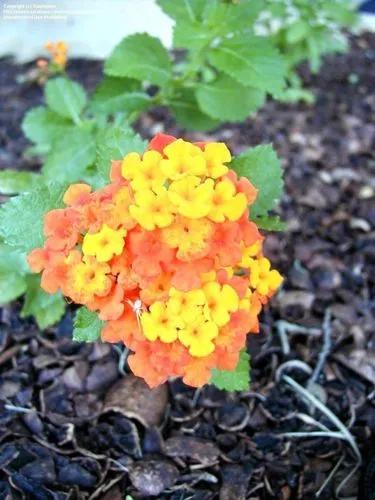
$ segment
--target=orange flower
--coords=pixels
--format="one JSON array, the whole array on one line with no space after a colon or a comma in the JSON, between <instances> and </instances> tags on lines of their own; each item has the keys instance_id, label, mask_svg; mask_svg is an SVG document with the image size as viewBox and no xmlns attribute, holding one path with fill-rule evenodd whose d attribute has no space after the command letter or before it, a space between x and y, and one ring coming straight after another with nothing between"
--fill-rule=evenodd
<instances>
[{"instance_id":1,"label":"orange flower","mask_svg":"<svg viewBox=\"0 0 375 500\"><path fill-rule=\"evenodd\" d=\"M163 301L167 299L171 285L171 274L163 272L158 276L150 282L146 282L140 292L140 297L143 303L149 306L153 303L157 301Z\"/></svg>"},{"instance_id":2,"label":"orange flower","mask_svg":"<svg viewBox=\"0 0 375 500\"><path fill-rule=\"evenodd\" d=\"M31 270L35 273L40 273L48 264L49 260L49 256L51 252L44 248L36 248L29 253L27 257L27 261Z\"/></svg>"},{"instance_id":3,"label":"orange flower","mask_svg":"<svg viewBox=\"0 0 375 500\"><path fill-rule=\"evenodd\" d=\"M239 193L244 193L246 196L249 205L253 204L257 196L258 191L253 185L246 177L242 177L238 178L237 174L232 170L231 170L224 176L234 183L236 187L236 191Z\"/></svg>"},{"instance_id":4,"label":"orange flower","mask_svg":"<svg viewBox=\"0 0 375 500\"><path fill-rule=\"evenodd\" d=\"M122 315L125 306L124 301L124 289L118 282L117 284L113 283L111 291L106 295L101 297L99 296L95 296L87 303L87 307L93 311L98 311L98 315L101 320L116 320Z\"/></svg>"},{"instance_id":5,"label":"orange flower","mask_svg":"<svg viewBox=\"0 0 375 500\"><path fill-rule=\"evenodd\" d=\"M46 247L52 250L68 250L73 248L77 243L79 234L77 230L79 222L79 214L73 209L57 209L49 212L45 215L44 224L44 233L47 238Z\"/></svg>"},{"instance_id":6,"label":"orange flower","mask_svg":"<svg viewBox=\"0 0 375 500\"><path fill-rule=\"evenodd\" d=\"M154 150L163 153L165 147L169 144L177 140L174 136L169 135L165 134L159 133L154 136L154 137L150 142L148 148L148 150Z\"/></svg>"},{"instance_id":7,"label":"orange flower","mask_svg":"<svg viewBox=\"0 0 375 500\"><path fill-rule=\"evenodd\" d=\"M138 346L144 343L145 340L134 312L129 304L125 302L124 307L124 312L118 319L109 321L108 320L101 333L101 337L103 341L114 343L118 342L122 342L132 350L137 350Z\"/></svg>"},{"instance_id":8,"label":"orange flower","mask_svg":"<svg viewBox=\"0 0 375 500\"><path fill-rule=\"evenodd\" d=\"M90 194L92 189L90 185L80 183L70 185L64 195L63 200L66 205L71 206L83 205L89 202L90 198Z\"/></svg>"},{"instance_id":9,"label":"orange flower","mask_svg":"<svg viewBox=\"0 0 375 500\"><path fill-rule=\"evenodd\" d=\"M190 360L185 367L185 373L183 377L183 380L185 384L195 387L200 387L206 384L210 381L211 377L211 371L215 366L216 356L212 354L204 358L195 358L191 357Z\"/></svg>"},{"instance_id":10,"label":"orange flower","mask_svg":"<svg viewBox=\"0 0 375 500\"><path fill-rule=\"evenodd\" d=\"M135 230L129 234L128 243L128 247L134 256L132 268L139 276L146 277L154 277L160 274L163 270L163 265L167 268L172 261L175 252L162 243L161 234L159 229L152 231L147 231Z\"/></svg>"},{"instance_id":11,"label":"orange flower","mask_svg":"<svg viewBox=\"0 0 375 500\"><path fill-rule=\"evenodd\" d=\"M216 224L214 228L214 233L211 240L211 251L209 255L212 257L217 257L222 266L229 266L234 265L241 260L241 251L239 225L235 222L226 221L226 222L220 224Z\"/></svg>"},{"instance_id":12,"label":"orange flower","mask_svg":"<svg viewBox=\"0 0 375 500\"><path fill-rule=\"evenodd\" d=\"M55 293L59 290L62 290L64 294L68 294L67 292L69 284L69 278L72 264L80 262L80 254L77 250L72 250L67 257L63 252L49 252L48 257L48 261L42 273L41 280L41 288L48 293Z\"/></svg>"},{"instance_id":13,"label":"orange flower","mask_svg":"<svg viewBox=\"0 0 375 500\"><path fill-rule=\"evenodd\" d=\"M181 291L185 291L186 292L195 288L200 288L202 284L201 274L208 272L212 267L213 263L212 259L204 258L191 262L180 262L176 260L172 263L171 268L174 268L174 273L170 284Z\"/></svg>"}]
</instances>

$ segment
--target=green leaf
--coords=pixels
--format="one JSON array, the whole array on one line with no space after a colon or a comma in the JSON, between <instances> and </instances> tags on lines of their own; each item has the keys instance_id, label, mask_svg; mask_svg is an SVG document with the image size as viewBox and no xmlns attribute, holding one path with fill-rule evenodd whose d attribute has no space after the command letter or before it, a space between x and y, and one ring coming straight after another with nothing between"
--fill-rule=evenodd
<instances>
[{"instance_id":1,"label":"green leaf","mask_svg":"<svg viewBox=\"0 0 375 500\"><path fill-rule=\"evenodd\" d=\"M184 20L196 21L200 19L204 9L207 0L157 0L158 5L160 6L165 13L177 21Z\"/></svg>"},{"instance_id":2,"label":"green leaf","mask_svg":"<svg viewBox=\"0 0 375 500\"><path fill-rule=\"evenodd\" d=\"M215 120L201 111L196 98L194 92L188 89L181 89L180 93L169 103L177 122L184 128L199 131L211 130L215 128L220 124L220 120Z\"/></svg>"},{"instance_id":3,"label":"green leaf","mask_svg":"<svg viewBox=\"0 0 375 500\"><path fill-rule=\"evenodd\" d=\"M359 17L355 9L355 4L352 2L333 2L330 0L329 2L325 2L323 7L324 13L330 17L334 21L343 26L352 26L358 21Z\"/></svg>"},{"instance_id":4,"label":"green leaf","mask_svg":"<svg viewBox=\"0 0 375 500\"><path fill-rule=\"evenodd\" d=\"M75 315L73 335L73 340L79 342L93 342L100 338L101 329L105 323L99 319L97 313L89 311L86 307L80 307Z\"/></svg>"},{"instance_id":5,"label":"green leaf","mask_svg":"<svg viewBox=\"0 0 375 500\"><path fill-rule=\"evenodd\" d=\"M26 113L22 123L22 129L26 137L33 142L39 145L45 145L48 149L55 139L64 135L73 125L71 121L58 115L45 107L41 106L32 109Z\"/></svg>"},{"instance_id":6,"label":"green leaf","mask_svg":"<svg viewBox=\"0 0 375 500\"><path fill-rule=\"evenodd\" d=\"M286 41L291 44L297 43L304 39L308 35L310 28L309 23L301 19L288 26L286 30Z\"/></svg>"},{"instance_id":7,"label":"green leaf","mask_svg":"<svg viewBox=\"0 0 375 500\"><path fill-rule=\"evenodd\" d=\"M196 91L196 95L199 106L202 111L213 118L223 121L242 121L251 113L263 105L265 97L264 92L253 88L245 87L228 76L222 75L215 82L208 84L201 84Z\"/></svg>"},{"instance_id":8,"label":"green leaf","mask_svg":"<svg viewBox=\"0 0 375 500\"><path fill-rule=\"evenodd\" d=\"M157 85L162 85L171 79L172 73L171 63L168 52L159 40L144 33L131 35L123 39L115 48L105 63L104 71L106 75L117 77L128 77L143 81L144 80Z\"/></svg>"},{"instance_id":9,"label":"green leaf","mask_svg":"<svg viewBox=\"0 0 375 500\"><path fill-rule=\"evenodd\" d=\"M17 194L23 192L28 191L37 185L41 178L40 174L24 171L18 171L10 169L7 169L0 171L0 193L6 195L13 194Z\"/></svg>"},{"instance_id":10,"label":"green leaf","mask_svg":"<svg viewBox=\"0 0 375 500\"><path fill-rule=\"evenodd\" d=\"M80 115L86 103L86 95L82 86L64 77L59 77L48 81L45 87L45 96L47 104L51 109L63 117L70 118L76 123L80 123Z\"/></svg>"},{"instance_id":11,"label":"green leaf","mask_svg":"<svg viewBox=\"0 0 375 500\"><path fill-rule=\"evenodd\" d=\"M287 88L276 97L282 102L292 103L301 102L301 101L311 105L315 103L315 97L312 91L306 89L300 88L291 87Z\"/></svg>"},{"instance_id":12,"label":"green leaf","mask_svg":"<svg viewBox=\"0 0 375 500\"><path fill-rule=\"evenodd\" d=\"M24 252L27 252L34 248L42 246L44 241L43 230L43 222L44 214L48 211L55 208L59 208L63 206L62 198L65 190L65 186L54 183L50 183L41 185L31 191L12 198L0 206L0 237L2 237L6 244L13 246Z\"/></svg>"},{"instance_id":13,"label":"green leaf","mask_svg":"<svg viewBox=\"0 0 375 500\"><path fill-rule=\"evenodd\" d=\"M186 48L189 50L199 50L208 45L213 38L213 33L205 26L195 21L179 21L175 26L173 32L173 48Z\"/></svg>"},{"instance_id":14,"label":"green leaf","mask_svg":"<svg viewBox=\"0 0 375 500\"><path fill-rule=\"evenodd\" d=\"M120 112L125 112L142 111L148 107L151 103L151 99L149 95L140 90L139 82L131 79L125 78L105 77L95 90L92 99L91 106L94 111L110 114Z\"/></svg>"},{"instance_id":15,"label":"green leaf","mask_svg":"<svg viewBox=\"0 0 375 500\"><path fill-rule=\"evenodd\" d=\"M284 230L288 227L287 226L286 222L282 221L279 216L258 216L251 219L257 224L257 226L260 228L264 230L271 231L286 231Z\"/></svg>"},{"instance_id":16,"label":"green leaf","mask_svg":"<svg viewBox=\"0 0 375 500\"><path fill-rule=\"evenodd\" d=\"M258 190L258 195L256 201L250 208L251 218L262 215L266 215L269 210L273 209L280 198L282 194L283 185L281 164L272 146L273 145L261 145L249 149L237 157L231 162L230 167L234 169L238 175L247 177Z\"/></svg>"},{"instance_id":17,"label":"green leaf","mask_svg":"<svg viewBox=\"0 0 375 500\"><path fill-rule=\"evenodd\" d=\"M85 171L95 160L95 142L93 136L88 132L77 127L63 136L60 140L55 143L53 148L48 155L42 170L43 175L49 180L54 180L60 182L67 182L71 183L80 180L84 180Z\"/></svg>"},{"instance_id":18,"label":"green leaf","mask_svg":"<svg viewBox=\"0 0 375 500\"><path fill-rule=\"evenodd\" d=\"M25 259L25 255L10 247L0 242L0 305L3 305L21 296L26 290L26 282L25 275L28 271L28 267Z\"/></svg>"},{"instance_id":19,"label":"green leaf","mask_svg":"<svg viewBox=\"0 0 375 500\"><path fill-rule=\"evenodd\" d=\"M311 70L313 73L317 73L321 65L322 61L321 56L322 56L324 52L320 49L318 40L312 36L307 39L308 54L309 56L309 62Z\"/></svg>"},{"instance_id":20,"label":"green leaf","mask_svg":"<svg viewBox=\"0 0 375 500\"><path fill-rule=\"evenodd\" d=\"M97 140L97 169L102 179L103 183L108 183L111 160L117 160L121 159L130 152L144 153L147 143L137 134L130 128L118 127L112 126L106 129L99 134Z\"/></svg>"},{"instance_id":21,"label":"green leaf","mask_svg":"<svg viewBox=\"0 0 375 500\"><path fill-rule=\"evenodd\" d=\"M62 317L65 311L66 303L60 293L52 294L48 294L40 288L40 276L31 275L26 277L27 287L24 304L21 313L21 317L34 316L35 319L40 329L44 329L58 322Z\"/></svg>"},{"instance_id":22,"label":"green leaf","mask_svg":"<svg viewBox=\"0 0 375 500\"><path fill-rule=\"evenodd\" d=\"M280 91L284 85L284 78L286 69L283 60L278 51L265 37L259 37L242 34L234 37L224 39L216 48L212 49L208 55L208 59L213 66L229 75L243 85L252 87L272 93Z\"/></svg>"},{"instance_id":23,"label":"green leaf","mask_svg":"<svg viewBox=\"0 0 375 500\"><path fill-rule=\"evenodd\" d=\"M239 32L244 30L248 30L252 28L254 22L264 6L262 0L243 0L238 3L223 3L222 0L207 0L203 14L204 24L210 27L217 27L220 35Z\"/></svg>"},{"instance_id":24,"label":"green leaf","mask_svg":"<svg viewBox=\"0 0 375 500\"><path fill-rule=\"evenodd\" d=\"M250 356L245 350L241 350L240 357L237 366L234 371L212 369L211 383L219 389L229 391L239 391L248 390L250 385Z\"/></svg>"}]
</instances>

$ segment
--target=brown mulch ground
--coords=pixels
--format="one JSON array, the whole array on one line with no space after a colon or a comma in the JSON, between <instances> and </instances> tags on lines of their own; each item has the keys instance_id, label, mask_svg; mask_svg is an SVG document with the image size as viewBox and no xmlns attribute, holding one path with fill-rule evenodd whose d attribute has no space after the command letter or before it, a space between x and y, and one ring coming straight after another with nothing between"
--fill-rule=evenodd
<instances>
[{"instance_id":1,"label":"brown mulch ground","mask_svg":"<svg viewBox=\"0 0 375 500\"><path fill-rule=\"evenodd\" d=\"M367 500L375 498L375 402L374 301L375 253L374 158L371 154L375 135L374 116L375 105L374 86L375 35L365 35L354 40L349 54L329 58L316 78L304 73L317 98L315 107L269 103L256 117L241 125L224 127L209 137L225 140L236 154L249 145L272 141L284 161L286 192L279 211L289 224L286 233L268 235L267 252L286 277L284 288L262 316L261 335L248 338L253 367L251 391L227 395L210 386L196 392L176 380L152 393L136 380L119 372L119 352L111 345L81 345L70 342L72 319L70 311L58 326L40 334L33 322L18 319L19 302L0 309L0 499L83 499L123 500L126 494L142 499L154 496L176 500L313 499L356 498ZM27 70L4 58L0 63L0 168L38 168L36 161L22 157L27 144L19 128L24 111L42 101L40 87L15 83L15 77ZM169 133L180 133L162 109L143 119L138 128L146 138L162 128ZM100 63L72 61L69 74L92 89L100 74ZM341 421L347 432L337 428L329 415L318 410L287 383L291 378L307 389ZM292 432L305 432L307 437L283 436ZM358 445L363 460L360 464L353 448ZM352 472L350 479L337 491L343 480ZM321 430L323 437L310 434Z\"/></svg>"}]
</instances>

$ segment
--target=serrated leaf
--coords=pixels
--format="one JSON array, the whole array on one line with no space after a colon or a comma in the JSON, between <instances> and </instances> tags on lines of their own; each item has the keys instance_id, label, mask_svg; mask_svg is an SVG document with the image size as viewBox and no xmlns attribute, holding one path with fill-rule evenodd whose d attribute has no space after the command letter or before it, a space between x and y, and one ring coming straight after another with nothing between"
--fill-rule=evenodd
<instances>
[{"instance_id":1,"label":"serrated leaf","mask_svg":"<svg viewBox=\"0 0 375 500\"><path fill-rule=\"evenodd\" d=\"M202 111L213 118L223 121L242 121L251 113L263 105L265 97L264 92L250 87L245 87L228 76L223 75L210 84L201 84L196 90L196 95L199 106Z\"/></svg>"},{"instance_id":2,"label":"serrated leaf","mask_svg":"<svg viewBox=\"0 0 375 500\"><path fill-rule=\"evenodd\" d=\"M147 143L137 134L130 128L117 127L113 126L106 129L99 134L97 138L97 166L98 172L104 183L108 183L110 166L112 160L117 160L121 159L130 152L134 152L143 153L146 148Z\"/></svg>"},{"instance_id":3,"label":"serrated leaf","mask_svg":"<svg viewBox=\"0 0 375 500\"><path fill-rule=\"evenodd\" d=\"M218 27L218 34L222 35L229 33L234 33L251 29L254 22L264 6L262 0L242 0L241 2L231 3L230 2L224 3L220 0L208 0L202 15L203 19L206 26Z\"/></svg>"},{"instance_id":4,"label":"serrated leaf","mask_svg":"<svg viewBox=\"0 0 375 500\"><path fill-rule=\"evenodd\" d=\"M20 171L9 169L4 170L0 171L0 193L5 195L16 194L27 191L34 188L40 180L41 178L40 174L24 171Z\"/></svg>"},{"instance_id":5,"label":"serrated leaf","mask_svg":"<svg viewBox=\"0 0 375 500\"><path fill-rule=\"evenodd\" d=\"M250 356L245 350L241 350L240 357L237 366L234 371L212 369L211 383L219 389L229 391L241 391L249 389L250 383Z\"/></svg>"},{"instance_id":6,"label":"serrated leaf","mask_svg":"<svg viewBox=\"0 0 375 500\"><path fill-rule=\"evenodd\" d=\"M24 252L27 252L34 248L42 246L44 241L43 230L43 222L44 214L48 211L55 208L59 208L63 206L62 200L65 189L65 185L54 183L50 183L39 186L31 191L12 198L8 201L0 206L0 235L6 244L13 246Z\"/></svg>"},{"instance_id":7,"label":"serrated leaf","mask_svg":"<svg viewBox=\"0 0 375 500\"><path fill-rule=\"evenodd\" d=\"M105 77L96 89L92 97L91 108L95 111L110 114L120 112L125 112L142 111L148 107L151 103L151 99L149 95L140 90L139 82L131 79L125 78Z\"/></svg>"},{"instance_id":8,"label":"serrated leaf","mask_svg":"<svg viewBox=\"0 0 375 500\"><path fill-rule=\"evenodd\" d=\"M60 116L54 112L42 106L31 109L31 110L26 113L22 123L22 130L26 137L33 142L41 146L44 146L48 149L55 139L62 136L72 127L73 123L69 120Z\"/></svg>"},{"instance_id":9,"label":"serrated leaf","mask_svg":"<svg viewBox=\"0 0 375 500\"><path fill-rule=\"evenodd\" d=\"M211 64L218 69L226 73L239 82L244 85L272 93L280 91L284 85L284 79L286 70L283 59L276 48L264 37L259 37L241 34L233 37L224 39L216 48L211 49L208 58Z\"/></svg>"},{"instance_id":10,"label":"serrated leaf","mask_svg":"<svg viewBox=\"0 0 375 500\"><path fill-rule=\"evenodd\" d=\"M90 311L85 307L82 307L77 310L74 321L73 340L79 342L93 342L99 339L100 337L101 330L104 324L104 322L99 319L97 313Z\"/></svg>"},{"instance_id":11,"label":"serrated leaf","mask_svg":"<svg viewBox=\"0 0 375 500\"><path fill-rule=\"evenodd\" d=\"M194 92L187 89L183 89L176 98L175 98L169 103L177 122L184 128L193 130L202 131L211 130L215 128L220 124L220 120L216 120L202 112L198 105Z\"/></svg>"},{"instance_id":12,"label":"serrated leaf","mask_svg":"<svg viewBox=\"0 0 375 500\"><path fill-rule=\"evenodd\" d=\"M250 212L252 218L259 216L266 215L269 210L273 209L280 198L282 194L283 185L281 164L272 146L273 145L261 145L249 149L237 157L231 162L230 167L234 169L239 176L247 177L258 190L258 195L255 202L251 207Z\"/></svg>"},{"instance_id":13,"label":"serrated leaf","mask_svg":"<svg viewBox=\"0 0 375 500\"><path fill-rule=\"evenodd\" d=\"M65 311L66 303L60 293L48 294L40 288L40 277L38 276L31 275L26 277L27 287L24 304L21 313L21 317L33 316L35 319L40 329L44 329L58 322L62 317Z\"/></svg>"},{"instance_id":14,"label":"serrated leaf","mask_svg":"<svg viewBox=\"0 0 375 500\"><path fill-rule=\"evenodd\" d=\"M168 52L159 39L153 37L145 33L131 35L123 39L115 48L105 63L104 71L106 75L117 77L127 77L139 80L144 80L157 85L162 85L172 78L172 67Z\"/></svg>"},{"instance_id":15,"label":"serrated leaf","mask_svg":"<svg viewBox=\"0 0 375 500\"><path fill-rule=\"evenodd\" d=\"M186 48L190 50L200 50L212 40L213 36L212 32L205 26L195 21L182 21L177 22L173 31L173 48Z\"/></svg>"},{"instance_id":16,"label":"serrated leaf","mask_svg":"<svg viewBox=\"0 0 375 500\"><path fill-rule=\"evenodd\" d=\"M16 299L24 294L26 290L26 283L25 276L23 276L14 272L4 271L0 269L0 306L4 305Z\"/></svg>"},{"instance_id":17,"label":"serrated leaf","mask_svg":"<svg viewBox=\"0 0 375 500\"><path fill-rule=\"evenodd\" d=\"M28 271L27 264L24 255L12 248L0 242L0 305L3 305L21 296L26 290L26 280L25 276Z\"/></svg>"},{"instance_id":18,"label":"serrated leaf","mask_svg":"<svg viewBox=\"0 0 375 500\"><path fill-rule=\"evenodd\" d=\"M184 20L196 21L200 19L204 9L207 0L157 0L158 5L160 6L165 13L177 21L186 19Z\"/></svg>"},{"instance_id":19,"label":"serrated leaf","mask_svg":"<svg viewBox=\"0 0 375 500\"><path fill-rule=\"evenodd\" d=\"M252 218L251 218L257 225L259 228L264 230L271 231L284 231L287 227L287 226L286 222L282 221L279 216L260 216Z\"/></svg>"},{"instance_id":20,"label":"serrated leaf","mask_svg":"<svg viewBox=\"0 0 375 500\"><path fill-rule=\"evenodd\" d=\"M89 132L76 127L75 129L66 134L58 141L54 144L53 148L48 155L45 163L42 168L42 172L47 180L54 180L60 182L67 182L71 183L80 180L84 180L85 171L95 160L95 142L93 137Z\"/></svg>"},{"instance_id":21,"label":"serrated leaf","mask_svg":"<svg viewBox=\"0 0 375 500\"><path fill-rule=\"evenodd\" d=\"M49 108L64 117L72 119L75 123L80 123L80 115L86 103L86 94L82 86L64 77L60 77L47 81L45 88L45 96L47 104Z\"/></svg>"}]
</instances>

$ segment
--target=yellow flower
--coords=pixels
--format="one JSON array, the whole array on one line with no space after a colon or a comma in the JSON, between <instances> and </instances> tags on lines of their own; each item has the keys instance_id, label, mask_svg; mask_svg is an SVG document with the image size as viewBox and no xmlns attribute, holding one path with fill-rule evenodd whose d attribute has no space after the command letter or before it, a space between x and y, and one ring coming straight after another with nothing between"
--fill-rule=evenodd
<instances>
[{"instance_id":1,"label":"yellow flower","mask_svg":"<svg viewBox=\"0 0 375 500\"><path fill-rule=\"evenodd\" d=\"M205 295L202 289L197 289L186 292L182 292L172 287L169 293L170 298L169 298L167 306L171 314L179 316L187 323L192 321L198 314L202 314L202 307L205 303Z\"/></svg>"},{"instance_id":2,"label":"yellow flower","mask_svg":"<svg viewBox=\"0 0 375 500\"><path fill-rule=\"evenodd\" d=\"M270 270L270 262L266 257L261 257L257 259L252 259L249 266L250 271L250 275L249 279L251 287L255 290L261 295L267 295L273 292L282 284L283 278L277 270Z\"/></svg>"},{"instance_id":3,"label":"yellow flower","mask_svg":"<svg viewBox=\"0 0 375 500\"><path fill-rule=\"evenodd\" d=\"M213 352L215 348L215 346L212 340L217 337L219 331L217 325L212 321L207 321L203 315L199 315L192 321L186 324L185 327L178 332L178 337L180 341L184 346L189 348L189 353L195 357L202 357L207 356Z\"/></svg>"},{"instance_id":4,"label":"yellow flower","mask_svg":"<svg viewBox=\"0 0 375 500\"><path fill-rule=\"evenodd\" d=\"M250 289L248 289L245 296L239 302L239 309L244 310L250 310L251 304L252 293Z\"/></svg>"},{"instance_id":5,"label":"yellow flower","mask_svg":"<svg viewBox=\"0 0 375 500\"><path fill-rule=\"evenodd\" d=\"M239 267L248 268L249 268L251 263L253 260L253 258L258 256L260 252L262 247L262 242L260 241L255 242L255 243L248 247L243 248L242 253L242 258L240 264L239 262Z\"/></svg>"},{"instance_id":6,"label":"yellow flower","mask_svg":"<svg viewBox=\"0 0 375 500\"><path fill-rule=\"evenodd\" d=\"M231 155L229 150L224 143L210 143L205 145L204 152L204 156L207 163L208 175L215 179L224 175L228 172L228 167L223 164L231 161Z\"/></svg>"},{"instance_id":7,"label":"yellow flower","mask_svg":"<svg viewBox=\"0 0 375 500\"><path fill-rule=\"evenodd\" d=\"M93 298L94 295L103 296L107 294L113 283L107 275L110 271L109 265L105 263L100 263L92 257L87 257L81 262L72 266L70 270L70 286L72 297L75 301L83 303L88 301Z\"/></svg>"},{"instance_id":8,"label":"yellow flower","mask_svg":"<svg viewBox=\"0 0 375 500\"><path fill-rule=\"evenodd\" d=\"M178 215L172 225L164 229L163 230L163 240L170 248L178 248L177 257L183 260L191 260L194 258L202 257L208 253L210 247L208 241L213 231L213 223L206 219L190 219Z\"/></svg>"},{"instance_id":9,"label":"yellow flower","mask_svg":"<svg viewBox=\"0 0 375 500\"><path fill-rule=\"evenodd\" d=\"M113 256L121 254L125 244L125 240L124 239L127 233L126 229L119 229L115 230L104 224L99 232L93 234L87 233L84 238L82 246L82 251L84 255L95 256L98 262L108 262Z\"/></svg>"},{"instance_id":10,"label":"yellow flower","mask_svg":"<svg viewBox=\"0 0 375 500\"><path fill-rule=\"evenodd\" d=\"M215 185L213 198L212 199L212 206L208 216L213 222L224 222L225 218L227 218L231 221L238 220L243 214L247 206L247 199L244 193L236 193L236 189L233 183L227 179L219 182Z\"/></svg>"},{"instance_id":11,"label":"yellow flower","mask_svg":"<svg viewBox=\"0 0 375 500\"><path fill-rule=\"evenodd\" d=\"M206 297L206 303L205 310L207 317L212 319L218 326L222 326L229 322L230 318L230 313L238 310L239 302L238 296L234 289L229 285L225 284L221 287L219 283L215 282L209 282L202 287Z\"/></svg>"},{"instance_id":12,"label":"yellow flower","mask_svg":"<svg viewBox=\"0 0 375 500\"><path fill-rule=\"evenodd\" d=\"M153 230L157 227L163 228L170 225L173 221L173 217L172 207L167 194L167 190L164 188L160 188L157 193L149 190L135 192L135 199L136 205L132 205L129 207L129 211L132 217L146 230Z\"/></svg>"},{"instance_id":13,"label":"yellow flower","mask_svg":"<svg viewBox=\"0 0 375 500\"><path fill-rule=\"evenodd\" d=\"M207 174L206 161L200 148L192 144L181 139L178 139L165 147L163 152L167 157L167 159L162 160L160 165L163 172L169 179L176 180L186 176L187 175L196 175L198 176Z\"/></svg>"},{"instance_id":14,"label":"yellow flower","mask_svg":"<svg viewBox=\"0 0 375 500\"><path fill-rule=\"evenodd\" d=\"M178 213L187 217L194 219L205 217L210 211L212 207L213 187L214 183L212 179L208 179L201 183L200 182L200 178L195 176L187 176L182 179L172 182L169 188L168 194L171 202L176 206Z\"/></svg>"},{"instance_id":15,"label":"yellow flower","mask_svg":"<svg viewBox=\"0 0 375 500\"><path fill-rule=\"evenodd\" d=\"M162 342L169 343L174 342L177 338L177 328L181 328L185 325L180 318L176 315L171 314L165 303L158 301L150 306L149 312L143 313L140 320L145 337L150 341L154 341L159 338Z\"/></svg>"},{"instance_id":16,"label":"yellow flower","mask_svg":"<svg viewBox=\"0 0 375 500\"><path fill-rule=\"evenodd\" d=\"M166 177L163 173L160 167L160 161L162 157L160 153L152 150L144 153L142 160L139 164L139 168L131 172L132 177L131 186L134 191L138 191L152 189L156 191L163 186L166 180Z\"/></svg>"},{"instance_id":17,"label":"yellow flower","mask_svg":"<svg viewBox=\"0 0 375 500\"><path fill-rule=\"evenodd\" d=\"M133 152L126 155L123 159L121 167L121 172L123 177L128 180L132 180L136 174L140 169L142 160L138 153Z\"/></svg>"}]
</instances>

